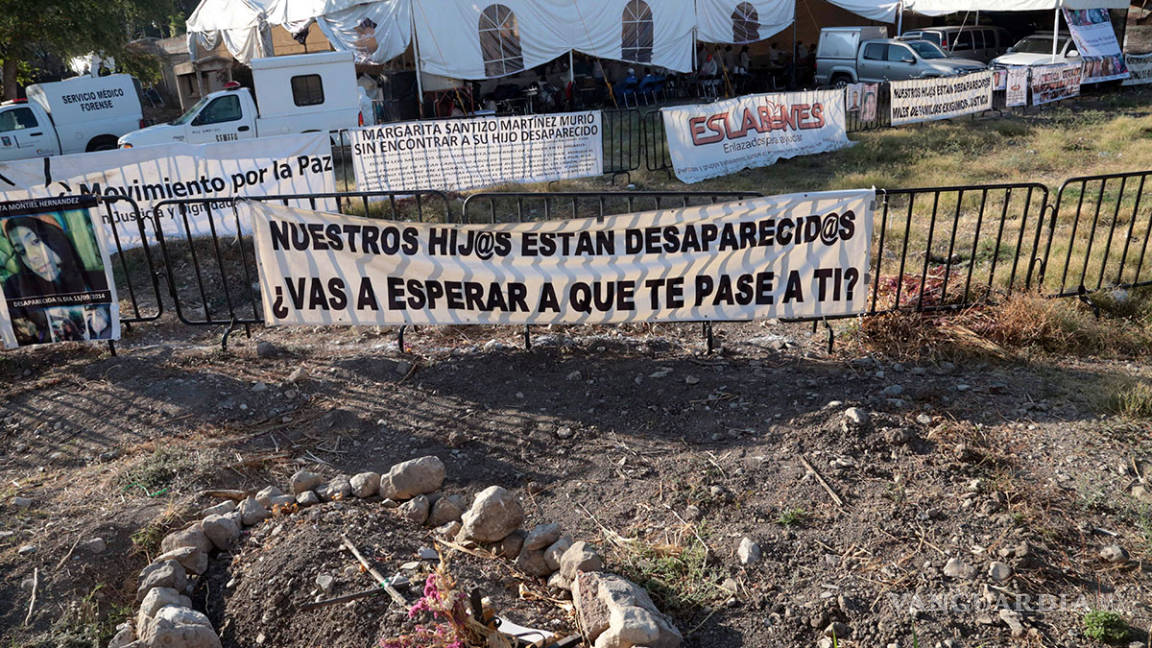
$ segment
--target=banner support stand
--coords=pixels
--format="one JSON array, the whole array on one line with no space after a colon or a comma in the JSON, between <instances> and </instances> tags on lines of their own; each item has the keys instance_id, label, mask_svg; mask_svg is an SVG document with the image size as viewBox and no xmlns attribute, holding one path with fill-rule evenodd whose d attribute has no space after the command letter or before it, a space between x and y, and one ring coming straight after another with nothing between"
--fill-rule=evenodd
<instances>
[{"instance_id":1,"label":"banner support stand","mask_svg":"<svg viewBox=\"0 0 1152 648\"><path fill-rule=\"evenodd\" d=\"M414 11L410 13L410 21L412 37L412 43L416 73L416 80L420 117L424 118L424 101L422 85L420 58L416 28Z\"/></svg>"},{"instance_id":2,"label":"banner support stand","mask_svg":"<svg viewBox=\"0 0 1152 648\"><path fill-rule=\"evenodd\" d=\"M706 349L707 355L711 355L714 351L714 336L711 321L705 321L702 328L706 343Z\"/></svg>"},{"instance_id":3,"label":"banner support stand","mask_svg":"<svg viewBox=\"0 0 1152 648\"><path fill-rule=\"evenodd\" d=\"M525 323L523 332L524 346L526 351L530 351L532 348L530 333L530 325L526 324Z\"/></svg>"},{"instance_id":4,"label":"banner support stand","mask_svg":"<svg viewBox=\"0 0 1152 648\"><path fill-rule=\"evenodd\" d=\"M404 345L405 331L408 325L401 325L397 333L397 338L398 348L400 353L404 353Z\"/></svg>"},{"instance_id":5,"label":"banner support stand","mask_svg":"<svg viewBox=\"0 0 1152 648\"><path fill-rule=\"evenodd\" d=\"M108 349L112 357L116 357L117 355L115 345L113 340L108 340Z\"/></svg>"}]
</instances>

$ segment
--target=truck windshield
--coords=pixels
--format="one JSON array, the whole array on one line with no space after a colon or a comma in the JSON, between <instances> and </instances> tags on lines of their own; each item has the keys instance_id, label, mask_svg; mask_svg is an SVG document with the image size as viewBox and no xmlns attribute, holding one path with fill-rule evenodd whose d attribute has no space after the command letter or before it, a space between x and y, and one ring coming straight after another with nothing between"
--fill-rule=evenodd
<instances>
[{"instance_id":1,"label":"truck windshield","mask_svg":"<svg viewBox=\"0 0 1152 648\"><path fill-rule=\"evenodd\" d=\"M906 43L914 49L919 56L924 59L935 59L946 58L945 53L936 45L927 41L919 40Z\"/></svg>"},{"instance_id":2,"label":"truck windshield","mask_svg":"<svg viewBox=\"0 0 1152 648\"><path fill-rule=\"evenodd\" d=\"M211 96L207 96L202 98L197 102L182 115L168 124L173 125L182 125L189 122L198 114L201 109L209 100Z\"/></svg>"}]
</instances>

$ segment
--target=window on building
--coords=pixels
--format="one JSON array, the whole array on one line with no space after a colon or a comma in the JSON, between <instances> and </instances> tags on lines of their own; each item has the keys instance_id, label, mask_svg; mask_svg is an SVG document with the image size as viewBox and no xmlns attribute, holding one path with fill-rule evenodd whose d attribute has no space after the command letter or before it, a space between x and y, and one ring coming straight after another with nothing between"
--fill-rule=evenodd
<instances>
[{"instance_id":1,"label":"window on building","mask_svg":"<svg viewBox=\"0 0 1152 648\"><path fill-rule=\"evenodd\" d=\"M317 74L311 74L307 75L295 76L290 79L291 84L293 99L296 106L309 106L323 104L325 99L322 85L321 76Z\"/></svg>"},{"instance_id":2,"label":"window on building","mask_svg":"<svg viewBox=\"0 0 1152 648\"><path fill-rule=\"evenodd\" d=\"M746 43L760 40L759 31L760 26L758 12L754 6L747 2L743 2L737 5L731 16L733 27L733 42L738 43Z\"/></svg>"},{"instance_id":3,"label":"window on building","mask_svg":"<svg viewBox=\"0 0 1152 648\"><path fill-rule=\"evenodd\" d=\"M482 13L479 22L479 35L486 76L491 77L503 76L523 70L523 60L517 23L514 12L504 5L496 4L488 6Z\"/></svg>"},{"instance_id":4,"label":"window on building","mask_svg":"<svg viewBox=\"0 0 1152 648\"><path fill-rule=\"evenodd\" d=\"M625 6L622 17L622 60L647 63L651 62L654 42L654 31L652 14L649 4L643 0L630 0Z\"/></svg>"}]
</instances>

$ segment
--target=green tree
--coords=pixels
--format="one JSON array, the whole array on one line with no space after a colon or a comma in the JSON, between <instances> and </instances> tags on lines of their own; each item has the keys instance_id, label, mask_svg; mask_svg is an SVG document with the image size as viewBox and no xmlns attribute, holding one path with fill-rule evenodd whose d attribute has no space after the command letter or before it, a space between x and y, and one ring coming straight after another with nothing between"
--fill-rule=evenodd
<instances>
[{"instance_id":1,"label":"green tree","mask_svg":"<svg viewBox=\"0 0 1152 648\"><path fill-rule=\"evenodd\" d=\"M5 99L16 98L19 69L39 51L48 51L63 59L96 51L115 58L127 55L125 45L154 25L167 25L175 6L174 0L0 0L0 57L3 61L3 86Z\"/></svg>"}]
</instances>

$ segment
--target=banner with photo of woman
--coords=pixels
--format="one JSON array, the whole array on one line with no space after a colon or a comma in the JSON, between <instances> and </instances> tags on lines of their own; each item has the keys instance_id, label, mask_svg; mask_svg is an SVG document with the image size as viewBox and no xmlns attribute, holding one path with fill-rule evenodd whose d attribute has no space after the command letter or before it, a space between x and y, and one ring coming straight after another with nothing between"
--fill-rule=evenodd
<instances>
[{"instance_id":1,"label":"banner with photo of woman","mask_svg":"<svg viewBox=\"0 0 1152 648\"><path fill-rule=\"evenodd\" d=\"M1064 8L1063 12L1072 37L1083 62L1082 84L1090 84L1129 77L1129 72L1107 9L1084 9L1076 10Z\"/></svg>"},{"instance_id":2,"label":"banner with photo of woman","mask_svg":"<svg viewBox=\"0 0 1152 648\"><path fill-rule=\"evenodd\" d=\"M93 196L61 196L0 203L0 265L0 339L7 348L54 342L112 340L120 338L118 302L103 227L94 226L93 210L97 203Z\"/></svg>"}]
</instances>

